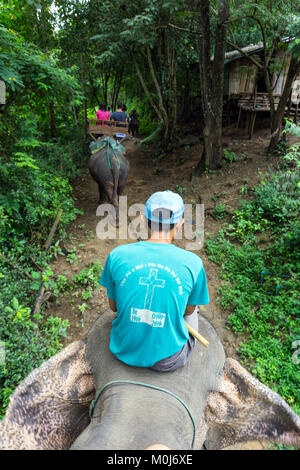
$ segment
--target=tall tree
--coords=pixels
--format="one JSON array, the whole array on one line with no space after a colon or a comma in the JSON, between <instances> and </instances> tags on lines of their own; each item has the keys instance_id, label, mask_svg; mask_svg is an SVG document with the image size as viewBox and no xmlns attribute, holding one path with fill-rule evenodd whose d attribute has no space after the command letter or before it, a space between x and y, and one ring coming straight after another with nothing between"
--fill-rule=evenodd
<instances>
[{"instance_id":1,"label":"tall tree","mask_svg":"<svg viewBox=\"0 0 300 470\"><path fill-rule=\"evenodd\" d=\"M200 34L196 34L196 41L199 59L202 105L202 109L204 118L204 128L203 132L204 146L204 157L199 163L196 169L196 175L204 167L215 169L221 166L223 154L222 143L222 122L223 100L224 64L226 41L227 22L229 15L229 0L220 0L218 10L213 22L211 16L213 15L209 0L198 0L195 5L195 10L196 22ZM213 59L210 57L213 51Z\"/></svg>"}]
</instances>

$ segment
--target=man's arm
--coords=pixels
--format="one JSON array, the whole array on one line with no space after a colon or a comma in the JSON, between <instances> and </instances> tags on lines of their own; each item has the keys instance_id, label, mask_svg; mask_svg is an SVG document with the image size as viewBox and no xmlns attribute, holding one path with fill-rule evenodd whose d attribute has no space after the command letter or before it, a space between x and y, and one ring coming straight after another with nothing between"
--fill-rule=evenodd
<instances>
[{"instance_id":1,"label":"man's arm","mask_svg":"<svg viewBox=\"0 0 300 470\"><path fill-rule=\"evenodd\" d=\"M117 312L116 302L113 300L111 300L108 296L109 305L110 309L114 312Z\"/></svg>"},{"instance_id":2,"label":"man's arm","mask_svg":"<svg viewBox=\"0 0 300 470\"><path fill-rule=\"evenodd\" d=\"M186 308L184 315L191 315L195 310L197 306L195 305L187 305Z\"/></svg>"}]
</instances>

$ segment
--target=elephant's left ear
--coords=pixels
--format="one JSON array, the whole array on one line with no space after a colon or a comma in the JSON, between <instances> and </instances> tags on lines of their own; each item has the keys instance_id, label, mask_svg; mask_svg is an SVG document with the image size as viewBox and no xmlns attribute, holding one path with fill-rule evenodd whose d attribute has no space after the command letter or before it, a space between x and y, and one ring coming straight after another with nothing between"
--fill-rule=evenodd
<instances>
[{"instance_id":1,"label":"elephant's left ear","mask_svg":"<svg viewBox=\"0 0 300 470\"><path fill-rule=\"evenodd\" d=\"M239 363L232 358L228 358L225 363L223 375L219 390L210 394L205 410L205 418L208 429L204 445L208 449L221 449L240 442L262 440L281 443L286 446L290 445L300 448L300 419L280 396L264 385L247 372Z\"/></svg>"},{"instance_id":2,"label":"elephant's left ear","mask_svg":"<svg viewBox=\"0 0 300 470\"><path fill-rule=\"evenodd\" d=\"M40 367L32 371L28 376L16 389L10 398L10 403L5 416L0 423L0 449L45 450L49 449L58 450L69 449L73 442L89 423L89 405L95 394L92 372L86 358L85 343L81 341L76 341L65 348L59 353L43 363Z\"/></svg>"}]
</instances>

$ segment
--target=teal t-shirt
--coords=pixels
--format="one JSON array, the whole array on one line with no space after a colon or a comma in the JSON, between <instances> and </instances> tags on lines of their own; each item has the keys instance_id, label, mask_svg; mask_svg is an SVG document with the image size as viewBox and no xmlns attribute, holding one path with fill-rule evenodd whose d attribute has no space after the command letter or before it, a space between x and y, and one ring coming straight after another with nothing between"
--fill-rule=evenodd
<instances>
[{"instance_id":1,"label":"teal t-shirt","mask_svg":"<svg viewBox=\"0 0 300 470\"><path fill-rule=\"evenodd\" d=\"M189 334L183 316L187 305L206 305L209 301L206 277L201 259L194 253L179 248L174 245L141 241L141 242L123 245L112 250L108 257L99 282L107 289L107 294L110 299L116 301L117 311L117 317L113 320L110 341L110 350L117 358L132 366L150 367L160 360L170 356L180 350L189 338Z\"/></svg>"}]
</instances>

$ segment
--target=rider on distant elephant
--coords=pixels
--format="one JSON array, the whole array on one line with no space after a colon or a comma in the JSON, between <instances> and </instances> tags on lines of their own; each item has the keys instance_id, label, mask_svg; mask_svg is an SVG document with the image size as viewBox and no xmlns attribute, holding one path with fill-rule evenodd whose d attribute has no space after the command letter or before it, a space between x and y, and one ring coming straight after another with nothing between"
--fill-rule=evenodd
<instances>
[{"instance_id":1,"label":"rider on distant elephant","mask_svg":"<svg viewBox=\"0 0 300 470\"><path fill-rule=\"evenodd\" d=\"M106 103L102 103L100 104L100 108L96 113L96 118L100 120L109 120L110 118L110 112L106 110ZM105 123L104 125L106 125Z\"/></svg>"}]
</instances>

